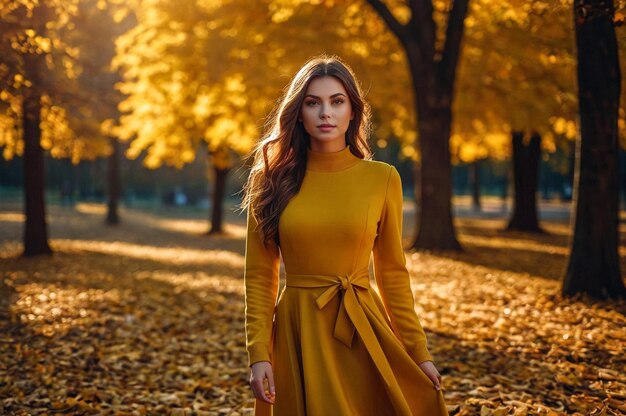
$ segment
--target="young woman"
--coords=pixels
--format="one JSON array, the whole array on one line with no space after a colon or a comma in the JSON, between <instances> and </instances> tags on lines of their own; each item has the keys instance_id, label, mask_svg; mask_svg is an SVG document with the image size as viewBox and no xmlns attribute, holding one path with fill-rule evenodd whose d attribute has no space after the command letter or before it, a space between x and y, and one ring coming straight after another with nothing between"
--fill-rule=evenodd
<instances>
[{"instance_id":1,"label":"young woman","mask_svg":"<svg viewBox=\"0 0 626 416\"><path fill-rule=\"evenodd\" d=\"M254 163L244 190L242 206L248 210L245 258L245 314L246 344L251 372L250 382L255 396L255 415L294 416L389 415L447 416L439 374L427 348L427 339L416 313L402 243L402 190L400 176L393 165L373 160L367 141L370 127L370 112L352 70L337 57L323 55L307 61L292 80L280 103L270 116L270 130L253 151ZM285 285L277 300L281 254L285 268ZM372 252L374 275L380 295L370 286L369 263Z\"/></svg>"}]
</instances>

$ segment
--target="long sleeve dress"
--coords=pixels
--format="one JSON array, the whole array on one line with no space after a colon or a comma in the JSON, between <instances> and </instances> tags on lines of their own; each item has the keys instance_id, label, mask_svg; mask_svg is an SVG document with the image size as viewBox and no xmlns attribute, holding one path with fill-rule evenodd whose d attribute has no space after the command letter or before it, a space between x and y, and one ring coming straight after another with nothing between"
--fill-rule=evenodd
<instances>
[{"instance_id":1,"label":"long sleeve dress","mask_svg":"<svg viewBox=\"0 0 626 416\"><path fill-rule=\"evenodd\" d=\"M264 247L252 216L248 212L245 257L245 329L249 365L261 361L272 362L277 397L273 405L255 400L255 415L292 416L391 415L448 416L442 392L438 390L417 364L432 359L427 347L427 339L416 313L402 243L402 194L401 179L395 167L387 163L360 159L347 148L329 153L308 150L306 171L300 191L290 200L279 219L280 248L275 244ZM369 262L373 252L374 276L380 295L370 286ZM281 254L285 268L285 285L279 295L279 269Z\"/></svg>"}]
</instances>

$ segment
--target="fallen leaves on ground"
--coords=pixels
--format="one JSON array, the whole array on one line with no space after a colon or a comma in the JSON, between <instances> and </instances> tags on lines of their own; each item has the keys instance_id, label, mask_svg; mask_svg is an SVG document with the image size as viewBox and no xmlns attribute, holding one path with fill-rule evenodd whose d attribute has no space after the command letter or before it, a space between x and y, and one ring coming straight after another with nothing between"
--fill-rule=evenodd
<instances>
[{"instance_id":1,"label":"fallen leaves on ground","mask_svg":"<svg viewBox=\"0 0 626 416\"><path fill-rule=\"evenodd\" d=\"M95 204L79 204L75 209L52 206L49 211L53 257L19 258L22 220L18 208L3 206L0 212L0 375L0 413L16 415L73 414L133 415L250 415L253 403L244 345L243 264L245 225L241 217L230 217L226 237L202 236L207 226L201 215L186 213L186 219L177 219L175 213L155 213L133 209L122 209L123 226L110 228L101 224L105 207ZM460 239L467 251L460 253L406 252L418 313L427 332L430 349L442 377L450 415L626 415L626 306L624 302L595 302L585 298L561 299L559 277L566 263L567 224L547 223L549 234L501 233L503 220L457 219Z\"/></svg>"}]
</instances>

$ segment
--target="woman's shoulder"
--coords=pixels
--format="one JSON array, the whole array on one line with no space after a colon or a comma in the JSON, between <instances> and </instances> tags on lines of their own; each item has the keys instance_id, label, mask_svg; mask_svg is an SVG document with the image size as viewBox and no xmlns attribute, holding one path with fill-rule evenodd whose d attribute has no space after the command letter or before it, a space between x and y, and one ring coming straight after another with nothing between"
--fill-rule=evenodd
<instances>
[{"instance_id":1,"label":"woman's shoulder","mask_svg":"<svg viewBox=\"0 0 626 416\"><path fill-rule=\"evenodd\" d=\"M375 189L381 189L381 192L385 192L389 185L398 180L400 176L395 166L389 163L377 160L369 160L363 159L361 162L361 170L357 173L360 179L366 182Z\"/></svg>"},{"instance_id":2,"label":"woman's shoulder","mask_svg":"<svg viewBox=\"0 0 626 416\"><path fill-rule=\"evenodd\" d=\"M397 171L394 165L383 161L375 160L370 160L362 159L362 166L369 172L374 175L382 177L384 179L388 179L390 175Z\"/></svg>"}]
</instances>

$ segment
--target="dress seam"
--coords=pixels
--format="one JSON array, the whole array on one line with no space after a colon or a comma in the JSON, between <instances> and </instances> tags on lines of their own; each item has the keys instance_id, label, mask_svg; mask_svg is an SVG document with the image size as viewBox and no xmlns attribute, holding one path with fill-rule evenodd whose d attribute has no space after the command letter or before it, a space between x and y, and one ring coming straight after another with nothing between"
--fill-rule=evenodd
<instances>
[{"instance_id":1,"label":"dress seam","mask_svg":"<svg viewBox=\"0 0 626 416\"><path fill-rule=\"evenodd\" d=\"M379 233L381 223L385 220L387 208L387 199L389 191L389 187L391 175L393 169L393 165L390 165L385 191L385 195L383 201L383 205L378 223L377 232L377 234L374 241L375 246L378 242L378 231Z\"/></svg>"},{"instance_id":2,"label":"dress seam","mask_svg":"<svg viewBox=\"0 0 626 416\"><path fill-rule=\"evenodd\" d=\"M363 233L356 253L353 261L352 268L351 272L355 270L356 269L356 265L358 261L360 253L361 253L365 238L367 235L368 224L370 212L371 202L368 202L368 203L365 220L365 225Z\"/></svg>"},{"instance_id":3,"label":"dress seam","mask_svg":"<svg viewBox=\"0 0 626 416\"><path fill-rule=\"evenodd\" d=\"M386 208L386 203L389 190L389 186L391 175L393 169L393 165L390 165L387 181L385 194L384 201L385 201L384 206ZM386 209L384 210L386 211Z\"/></svg>"}]
</instances>

